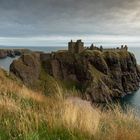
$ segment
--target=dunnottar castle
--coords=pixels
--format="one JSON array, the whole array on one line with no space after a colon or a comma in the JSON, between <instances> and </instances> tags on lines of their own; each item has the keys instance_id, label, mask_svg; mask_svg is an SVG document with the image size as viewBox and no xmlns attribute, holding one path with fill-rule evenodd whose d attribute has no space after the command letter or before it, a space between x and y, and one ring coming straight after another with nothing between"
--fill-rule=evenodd
<instances>
[{"instance_id":1,"label":"dunnottar castle","mask_svg":"<svg viewBox=\"0 0 140 140\"><path fill-rule=\"evenodd\" d=\"M84 42L81 41L83 40L78 40L75 42L74 42L71 40L68 44L68 51L72 53L80 53L85 50L87 49L88 50L98 50L103 52L106 51L123 51L121 50L125 51L129 50L128 49L127 45L123 45L119 48L120 47L114 48L103 48L103 46L97 47L92 44L90 47L86 47L84 46Z\"/></svg>"},{"instance_id":2,"label":"dunnottar castle","mask_svg":"<svg viewBox=\"0 0 140 140\"><path fill-rule=\"evenodd\" d=\"M91 45L90 47L86 47L84 46L84 42L81 41L83 40L78 40L75 42L73 42L72 39L69 43L68 41L68 50L60 50L56 52L46 53L41 55L41 59L45 61L51 58L55 58L55 54L59 53L60 52L64 52L62 53L68 52L74 54L78 54L84 51L85 50L92 50L90 51L94 50L92 51L97 50L102 52L109 51L113 51L117 52L122 51L127 51L128 49L127 45L122 46L124 45L122 45L119 49L119 47L115 48L103 48L103 46L97 47L92 44Z\"/></svg>"}]
</instances>

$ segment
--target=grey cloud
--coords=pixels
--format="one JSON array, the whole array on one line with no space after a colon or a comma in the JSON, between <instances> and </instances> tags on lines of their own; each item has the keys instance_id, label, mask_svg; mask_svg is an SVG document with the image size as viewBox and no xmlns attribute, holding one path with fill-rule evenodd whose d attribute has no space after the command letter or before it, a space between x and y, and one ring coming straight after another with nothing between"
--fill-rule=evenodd
<instances>
[{"instance_id":1,"label":"grey cloud","mask_svg":"<svg viewBox=\"0 0 140 140\"><path fill-rule=\"evenodd\" d=\"M68 35L101 34L118 34L131 35L135 34L140 35L140 18L138 18L140 13L139 6L139 0L80 0L0 0L0 36L38 36L49 35L65 35L70 36Z\"/></svg>"}]
</instances>

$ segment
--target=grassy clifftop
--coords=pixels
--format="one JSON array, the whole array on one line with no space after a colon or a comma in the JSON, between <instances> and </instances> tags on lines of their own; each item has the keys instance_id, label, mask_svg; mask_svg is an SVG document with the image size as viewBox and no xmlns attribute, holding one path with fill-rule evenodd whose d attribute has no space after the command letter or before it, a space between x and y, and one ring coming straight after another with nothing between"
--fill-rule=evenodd
<instances>
[{"instance_id":1,"label":"grassy clifftop","mask_svg":"<svg viewBox=\"0 0 140 140\"><path fill-rule=\"evenodd\" d=\"M16 140L14 139L21 140L57 140L55 139L64 140L138 140L140 137L140 120L134 116L131 109L127 109L127 113L123 113L123 111L118 107L104 111L102 111L98 108L91 106L89 102L84 101L78 98L67 98L67 99L62 96L64 91L56 84L57 88L55 96L45 96L41 93L30 90L22 84L18 82L10 76L4 71L0 69L0 123L0 139L3 140Z\"/></svg>"}]
</instances>

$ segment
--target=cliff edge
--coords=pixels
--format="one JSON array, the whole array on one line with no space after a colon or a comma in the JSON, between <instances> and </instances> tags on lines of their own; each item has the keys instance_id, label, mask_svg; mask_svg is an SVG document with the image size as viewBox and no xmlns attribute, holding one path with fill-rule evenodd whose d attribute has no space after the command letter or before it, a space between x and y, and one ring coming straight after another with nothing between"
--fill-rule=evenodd
<instances>
[{"instance_id":1,"label":"cliff edge","mask_svg":"<svg viewBox=\"0 0 140 140\"><path fill-rule=\"evenodd\" d=\"M37 87L38 83L40 83L42 79L41 80L42 70L45 74L42 76L48 76L52 77L57 80L66 85L74 86L82 91L87 100L91 100L93 102L104 102L113 98L116 98L124 96L129 93L135 92L139 88L140 76L140 71L137 64L135 57L133 54L127 51L107 51L103 52L96 50L85 50L78 54L67 52L69 51L60 51L52 53L34 53L22 55L18 60L14 60L10 67L10 71L20 78L26 85L33 87Z\"/></svg>"}]
</instances>

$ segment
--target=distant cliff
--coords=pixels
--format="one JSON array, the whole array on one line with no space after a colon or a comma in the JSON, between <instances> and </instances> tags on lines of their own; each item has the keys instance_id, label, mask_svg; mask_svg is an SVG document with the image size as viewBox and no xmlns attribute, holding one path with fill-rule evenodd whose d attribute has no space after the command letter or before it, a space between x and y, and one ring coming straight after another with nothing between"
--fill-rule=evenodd
<instances>
[{"instance_id":1,"label":"distant cliff","mask_svg":"<svg viewBox=\"0 0 140 140\"><path fill-rule=\"evenodd\" d=\"M81 90L87 100L91 100L93 102L105 102L106 100L110 100L117 97L121 97L127 94L137 90L139 88L140 76L140 71L137 65L137 63L134 55L127 51L107 51L103 52L96 50L86 50L78 54L71 53L67 51L61 51L53 53L48 54L42 53L35 53L24 55L20 58L12 63L10 67L10 71L20 78L26 85L33 87L38 87L38 84L40 84L42 79L42 71L43 73L43 78L48 75L53 78L60 81L62 83L71 87L75 86L77 88ZM45 87L45 82L43 86Z\"/></svg>"},{"instance_id":2,"label":"distant cliff","mask_svg":"<svg viewBox=\"0 0 140 140\"><path fill-rule=\"evenodd\" d=\"M26 49L0 49L0 60L1 58L12 57L19 56L25 53L30 52L32 52L30 50Z\"/></svg>"}]
</instances>

